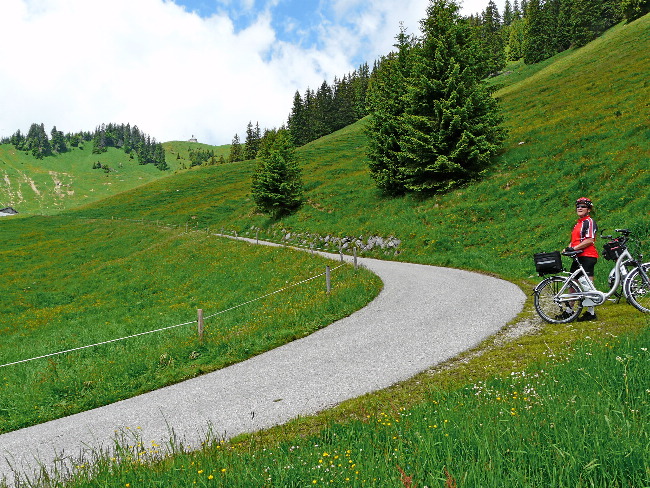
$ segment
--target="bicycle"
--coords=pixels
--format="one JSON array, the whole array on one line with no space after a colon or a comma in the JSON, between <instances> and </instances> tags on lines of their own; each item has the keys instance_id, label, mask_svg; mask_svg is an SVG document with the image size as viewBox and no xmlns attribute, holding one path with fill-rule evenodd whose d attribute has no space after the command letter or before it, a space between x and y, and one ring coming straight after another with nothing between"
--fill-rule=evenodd
<instances>
[{"instance_id":1,"label":"bicycle","mask_svg":"<svg viewBox=\"0 0 650 488\"><path fill-rule=\"evenodd\" d=\"M576 319L584 307L601 305L616 293L622 282L622 292L628 302L642 312L646 313L650 312L650 263L641 263L642 255L635 259L628 249L627 245L631 231L625 229L616 229L620 236L616 238L609 236L600 236L611 240L605 246L603 252L605 258L617 261L610 275L613 273L613 281L609 282L610 290L606 292L598 291L576 258L582 251L539 253L535 255L535 264L540 275L564 272L569 276L550 276L539 283L534 290L534 304L539 317L550 323L567 323ZM579 267L572 273L564 271L560 254L574 259Z\"/></svg>"}]
</instances>

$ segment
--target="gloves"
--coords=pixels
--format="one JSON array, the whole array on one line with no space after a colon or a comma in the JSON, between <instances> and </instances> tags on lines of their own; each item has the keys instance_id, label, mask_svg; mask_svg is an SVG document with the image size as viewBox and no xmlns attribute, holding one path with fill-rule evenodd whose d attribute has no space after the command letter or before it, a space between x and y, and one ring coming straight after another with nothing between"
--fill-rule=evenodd
<instances>
[{"instance_id":1,"label":"gloves","mask_svg":"<svg viewBox=\"0 0 650 488\"><path fill-rule=\"evenodd\" d=\"M574 248L569 246L570 247L566 247L564 251L567 252L573 252L575 249Z\"/></svg>"}]
</instances>

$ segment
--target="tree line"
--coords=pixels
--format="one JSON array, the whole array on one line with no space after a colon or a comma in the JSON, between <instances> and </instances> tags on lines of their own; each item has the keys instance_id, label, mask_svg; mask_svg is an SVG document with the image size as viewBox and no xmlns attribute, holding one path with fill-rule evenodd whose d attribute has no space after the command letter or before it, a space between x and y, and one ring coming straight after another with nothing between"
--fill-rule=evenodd
<instances>
[{"instance_id":1,"label":"tree line","mask_svg":"<svg viewBox=\"0 0 650 488\"><path fill-rule=\"evenodd\" d=\"M612 26L624 20L630 22L650 12L650 0L520 0L505 0L504 11L500 13L493 0L489 0L486 9L480 13L469 17L470 22L477 32L488 55L491 73L496 73L504 68L507 61L515 61L521 59L527 64L534 64L570 48L582 46L595 39Z\"/></svg>"},{"instance_id":2,"label":"tree line","mask_svg":"<svg viewBox=\"0 0 650 488\"><path fill-rule=\"evenodd\" d=\"M227 162L234 162L255 159L263 148L271 145L269 138L274 139L278 132L286 129L294 145L298 147L347 126L369 114L366 99L368 86L371 76L371 71L368 64L364 63L357 69L341 78L336 77L330 85L325 79L316 91L308 87L302 96L298 90L294 95L292 108L286 123L279 128L261 130L258 121L254 127L251 120L247 125L245 139L243 143L237 133L232 137L230 153Z\"/></svg>"},{"instance_id":3,"label":"tree line","mask_svg":"<svg viewBox=\"0 0 650 488\"><path fill-rule=\"evenodd\" d=\"M139 130L137 126L132 126L128 124L102 124L96 128L94 132L83 131L75 133L63 133L54 126L48 136L44 124L32 123L26 136L19 130L7 138L3 138L0 142L11 144L18 150L27 152L37 159L64 153L74 148L83 148L84 144L89 142L93 144L92 154L99 154L106 152L108 147L113 147L122 150L132 158L136 157L139 164L152 164L161 170L168 170L163 146L150 136Z\"/></svg>"}]
</instances>

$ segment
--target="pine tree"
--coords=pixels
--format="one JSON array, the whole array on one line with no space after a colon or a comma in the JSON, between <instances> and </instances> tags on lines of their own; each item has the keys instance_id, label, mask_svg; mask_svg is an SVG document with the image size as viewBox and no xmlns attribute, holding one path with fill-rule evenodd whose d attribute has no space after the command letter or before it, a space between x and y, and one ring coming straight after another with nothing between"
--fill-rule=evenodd
<instances>
[{"instance_id":1,"label":"pine tree","mask_svg":"<svg viewBox=\"0 0 650 488\"><path fill-rule=\"evenodd\" d=\"M485 52L487 74L496 74L505 67L505 49L501 25L501 18L496 5L493 0L489 0L486 10L482 13L479 30L480 44Z\"/></svg>"},{"instance_id":2,"label":"pine tree","mask_svg":"<svg viewBox=\"0 0 650 488\"><path fill-rule=\"evenodd\" d=\"M506 0L505 2L503 15L502 17L504 26L509 26L512 22L514 20L513 13L512 4L511 6L510 0Z\"/></svg>"},{"instance_id":3,"label":"pine tree","mask_svg":"<svg viewBox=\"0 0 650 488\"><path fill-rule=\"evenodd\" d=\"M650 0L622 0L620 8L621 8L621 13L628 23L643 16L650 13Z\"/></svg>"},{"instance_id":4,"label":"pine tree","mask_svg":"<svg viewBox=\"0 0 650 488\"><path fill-rule=\"evenodd\" d=\"M400 128L400 151L398 155L406 190L420 192L443 191L477 176L486 168L504 140L505 133L501 126L502 118L499 112L497 102L491 95L491 91L481 79L477 66L478 47L467 21L460 17L458 4L451 0L434 0L429 6L426 19L422 23L424 37L420 47L415 50L414 63L405 98L406 108Z\"/></svg>"},{"instance_id":5,"label":"pine tree","mask_svg":"<svg viewBox=\"0 0 650 488\"><path fill-rule=\"evenodd\" d=\"M63 132L57 130L55 125L51 132L51 139L50 143L53 151L60 154L67 151L67 147L65 139Z\"/></svg>"},{"instance_id":6,"label":"pine tree","mask_svg":"<svg viewBox=\"0 0 650 488\"><path fill-rule=\"evenodd\" d=\"M288 120L287 124L295 145L297 146L301 146L308 142L306 136L306 117L304 104L299 91L296 91L294 97L292 110Z\"/></svg>"},{"instance_id":7,"label":"pine tree","mask_svg":"<svg viewBox=\"0 0 650 488\"><path fill-rule=\"evenodd\" d=\"M410 73L410 62L411 52L415 44L415 40L407 35L402 24L400 34L396 37L397 41L395 45L397 52L391 53L382 59L371 78L368 91L368 102L370 113L367 129L368 143L368 153L370 174L381 191L389 195L397 195L405 192L406 188L401 166L399 160L402 117L405 111L404 97L406 93L406 86Z\"/></svg>"},{"instance_id":8,"label":"pine tree","mask_svg":"<svg viewBox=\"0 0 650 488\"><path fill-rule=\"evenodd\" d=\"M509 39L507 56L508 60L513 61L523 58L523 48L525 36L525 19L520 18L513 21L509 27L508 30Z\"/></svg>"},{"instance_id":9,"label":"pine tree","mask_svg":"<svg viewBox=\"0 0 650 488\"><path fill-rule=\"evenodd\" d=\"M261 137L259 124L257 121L255 128L253 128L252 122L249 122L247 127L246 134L246 139L244 145L244 159L249 160L255 159L259 150Z\"/></svg>"},{"instance_id":10,"label":"pine tree","mask_svg":"<svg viewBox=\"0 0 650 488\"><path fill-rule=\"evenodd\" d=\"M296 160L295 148L292 142L290 133L286 130L281 130L276 134L272 145L263 148L260 152L260 161L253 175L251 191L253 199L260 210L265 213L269 214L275 219L293 212L301 206L302 202L303 188L300 169Z\"/></svg>"},{"instance_id":11,"label":"pine tree","mask_svg":"<svg viewBox=\"0 0 650 488\"><path fill-rule=\"evenodd\" d=\"M31 125L25 141L25 150L31 151L32 155L38 159L42 159L43 157L51 155L51 146L45 129L44 124L37 124L35 123Z\"/></svg>"},{"instance_id":12,"label":"pine tree","mask_svg":"<svg viewBox=\"0 0 650 488\"><path fill-rule=\"evenodd\" d=\"M238 134L235 134L232 141L229 155L228 160L229 163L236 162L244 160L244 149L240 142Z\"/></svg>"},{"instance_id":13,"label":"pine tree","mask_svg":"<svg viewBox=\"0 0 650 488\"><path fill-rule=\"evenodd\" d=\"M525 11L525 18L526 26L523 45L523 59L526 64L533 64L543 60L549 57L547 51L547 33L544 23L544 18L540 3L540 0L530 0Z\"/></svg>"}]
</instances>

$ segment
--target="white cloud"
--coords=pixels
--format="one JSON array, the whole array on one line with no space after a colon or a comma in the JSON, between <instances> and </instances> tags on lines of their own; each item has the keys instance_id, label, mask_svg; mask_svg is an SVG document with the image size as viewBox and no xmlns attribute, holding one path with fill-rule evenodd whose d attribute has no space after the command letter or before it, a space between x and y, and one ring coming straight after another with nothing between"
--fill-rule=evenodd
<instances>
[{"instance_id":1,"label":"white cloud","mask_svg":"<svg viewBox=\"0 0 650 488\"><path fill-rule=\"evenodd\" d=\"M235 132L243 133L248 121L259 122L261 127L276 127L286 121L295 91L317 86L356 68L354 60L361 56L369 62L391 50L401 19L415 34L429 0L378 1L340 0L330 3L341 16L322 23L319 48L297 46L280 40L272 27L272 8L278 0L270 0L251 25L238 32L225 12L204 19L167 0L112 0L108 2L81 0L1 0L0 16L3 20L0 32L0 136L9 136L18 129L26 131L33 122L44 123L48 132L54 124L62 131L93 130L98 124L111 122L135 124L160 141L186 139L194 134L200 141L216 144L229 143ZM253 0L244 0L244 6L252 7Z\"/></svg>"}]
</instances>

